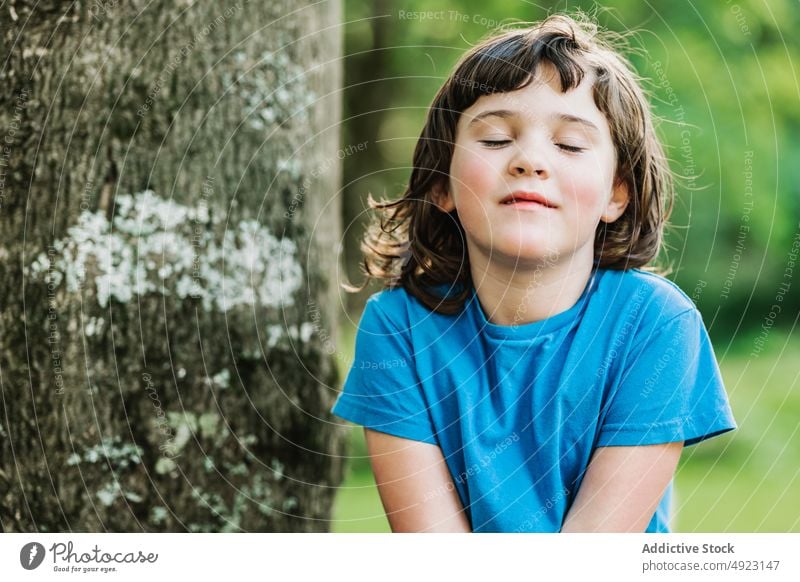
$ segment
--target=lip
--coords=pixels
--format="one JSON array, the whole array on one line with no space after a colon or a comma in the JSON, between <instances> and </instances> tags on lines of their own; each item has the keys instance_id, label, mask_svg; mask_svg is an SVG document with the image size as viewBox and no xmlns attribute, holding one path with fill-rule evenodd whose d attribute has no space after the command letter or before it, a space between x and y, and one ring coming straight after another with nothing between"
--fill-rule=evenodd
<instances>
[{"instance_id":1,"label":"lip","mask_svg":"<svg viewBox=\"0 0 800 582\"><path fill-rule=\"evenodd\" d=\"M550 208L557 208L557 205L541 194L537 192L519 190L512 193L503 198L500 202L501 205L516 206L520 207L527 206L536 206Z\"/></svg>"}]
</instances>

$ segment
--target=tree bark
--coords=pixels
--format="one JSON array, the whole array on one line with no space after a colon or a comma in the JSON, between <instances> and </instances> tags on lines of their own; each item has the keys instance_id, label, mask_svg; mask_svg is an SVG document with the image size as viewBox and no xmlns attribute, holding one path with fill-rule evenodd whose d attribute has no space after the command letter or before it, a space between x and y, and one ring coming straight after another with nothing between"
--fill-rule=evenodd
<instances>
[{"instance_id":1,"label":"tree bark","mask_svg":"<svg viewBox=\"0 0 800 582\"><path fill-rule=\"evenodd\" d=\"M5 532L62 531L326 531L335 487L341 482L342 433L329 413L338 380L332 347L336 332L336 245L341 233L337 193L339 170L340 6L338 0L320 3L277 1L120 2L95 0L91 3L8 1L1 9L4 64L0 65L0 360L0 525Z\"/></svg>"}]
</instances>

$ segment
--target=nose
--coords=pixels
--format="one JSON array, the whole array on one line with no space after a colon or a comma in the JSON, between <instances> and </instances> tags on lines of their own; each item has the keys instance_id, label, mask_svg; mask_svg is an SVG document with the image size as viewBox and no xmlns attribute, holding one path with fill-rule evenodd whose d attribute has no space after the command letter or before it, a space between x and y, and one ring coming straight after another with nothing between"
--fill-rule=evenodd
<instances>
[{"instance_id":1,"label":"nose","mask_svg":"<svg viewBox=\"0 0 800 582\"><path fill-rule=\"evenodd\" d=\"M549 170L547 162L541 152L542 149L530 146L526 147L516 146L509 164L508 172L513 176L531 176L535 174L538 177L544 179L549 176Z\"/></svg>"}]
</instances>

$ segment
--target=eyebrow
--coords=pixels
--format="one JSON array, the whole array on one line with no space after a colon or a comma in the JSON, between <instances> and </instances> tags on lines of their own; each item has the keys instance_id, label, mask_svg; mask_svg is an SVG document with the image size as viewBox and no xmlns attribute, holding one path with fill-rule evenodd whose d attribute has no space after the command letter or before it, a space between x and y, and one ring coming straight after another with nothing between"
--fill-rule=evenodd
<instances>
[{"instance_id":1,"label":"eyebrow","mask_svg":"<svg viewBox=\"0 0 800 582\"><path fill-rule=\"evenodd\" d=\"M553 119L567 123L576 123L595 131L600 131L597 125L590 120L574 115L563 113L557 113L550 116ZM488 117L497 117L505 119L511 117L519 117L520 113L510 110L488 110L477 115L467 124L470 126Z\"/></svg>"},{"instance_id":2,"label":"eyebrow","mask_svg":"<svg viewBox=\"0 0 800 582\"><path fill-rule=\"evenodd\" d=\"M480 121L488 117L501 117L499 118L517 117L518 115L516 112L508 110L489 110L481 113L476 116L469 122L469 127Z\"/></svg>"}]
</instances>

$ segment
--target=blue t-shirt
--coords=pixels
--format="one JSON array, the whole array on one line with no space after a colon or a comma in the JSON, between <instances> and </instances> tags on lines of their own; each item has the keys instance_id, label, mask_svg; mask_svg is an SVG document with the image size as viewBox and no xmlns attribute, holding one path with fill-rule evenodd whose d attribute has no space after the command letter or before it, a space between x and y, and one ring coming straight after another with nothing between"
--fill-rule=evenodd
<instances>
[{"instance_id":1,"label":"blue t-shirt","mask_svg":"<svg viewBox=\"0 0 800 582\"><path fill-rule=\"evenodd\" d=\"M595 268L583 294L572 308L544 320L510 327L489 322L474 290L458 315L441 315L431 311L402 288L381 291L368 299L357 333L354 362L333 411L336 415L374 430L409 439L436 444L441 448L461 500L475 532L559 532L596 446L630 446L685 441L685 447L736 428L707 332L695 305L677 286L660 276L637 270L620 271ZM669 532L671 482L646 531Z\"/></svg>"}]
</instances>

